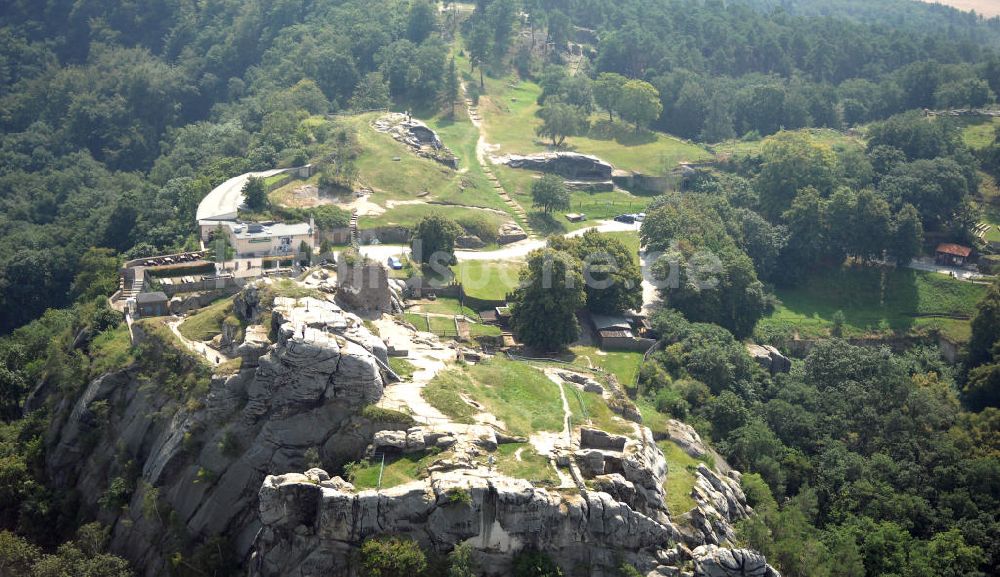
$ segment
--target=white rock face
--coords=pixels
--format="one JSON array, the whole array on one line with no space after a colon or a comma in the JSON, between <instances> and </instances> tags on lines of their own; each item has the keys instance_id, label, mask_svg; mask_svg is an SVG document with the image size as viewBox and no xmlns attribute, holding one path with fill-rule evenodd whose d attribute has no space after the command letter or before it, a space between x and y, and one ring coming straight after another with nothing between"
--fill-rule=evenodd
<instances>
[{"instance_id":1,"label":"white rock face","mask_svg":"<svg viewBox=\"0 0 1000 577\"><path fill-rule=\"evenodd\" d=\"M615 555L624 555L635 563L656 566L650 551L667 547L676 534L674 529L633 510L604 492L587 492L583 496L561 494L534 487L527 481L496 475L485 476L473 471L454 471L379 492L369 490L358 493L321 487L307 481L300 475L267 476L260 492L262 527L251 563L251 576L266 577L292 574L306 576L348 575L348 553L367 537L388 532L410 536L428 548L446 552L459 543L469 542L479 555L497 562L481 567L490 575L509 575L510 554L527 547L543 549L564 565L590 564L597 575L602 567L613 568Z\"/></svg>"},{"instance_id":2,"label":"white rock face","mask_svg":"<svg viewBox=\"0 0 1000 577\"><path fill-rule=\"evenodd\" d=\"M779 573L767 563L763 555L754 551L743 549L726 549L711 545L705 545L692 550L692 556L695 568L695 577L780 577Z\"/></svg>"},{"instance_id":3,"label":"white rock face","mask_svg":"<svg viewBox=\"0 0 1000 577\"><path fill-rule=\"evenodd\" d=\"M365 328L360 318L320 299L275 299L273 315L262 314L258 291L249 289L237 299L242 312L274 326L253 325L246 331L251 341L239 349L244 361L240 374L212 379L207 395L198 396L196 404L177 397L165 383L144 382L134 368L97 379L77 397L58 401L47 438L47 470L60 488L79 492L84 510L96 514L110 478L122 475L122 464L132 460L140 472L125 517L132 523L110 523L115 518L101 518L113 526L111 550L130 559L149 576L169 574L168 558L178 545L165 543L167 514L144 515L144 497L155 489L161 509L183 524L186 533L197 539L221 533L231 537L237 555L245 558L262 523L256 498L267 473L307 469L304 455L307 450L316 450L323 462L338 465L359 457L370 442L376 426L357 415L362 407L379 399L384 388L377 358L385 358L385 345ZM317 487L353 490L349 483L310 470L298 480ZM100 400L113 407L106 422L96 422L92 408ZM267 333L277 334L277 343L268 342Z\"/></svg>"}]
</instances>

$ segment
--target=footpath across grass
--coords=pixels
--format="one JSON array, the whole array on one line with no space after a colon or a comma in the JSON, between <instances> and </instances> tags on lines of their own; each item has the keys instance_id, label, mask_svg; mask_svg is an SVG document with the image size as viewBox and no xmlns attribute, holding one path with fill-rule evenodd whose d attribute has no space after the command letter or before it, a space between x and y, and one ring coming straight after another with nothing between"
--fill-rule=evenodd
<instances>
[{"instance_id":1,"label":"footpath across grass","mask_svg":"<svg viewBox=\"0 0 1000 577\"><path fill-rule=\"evenodd\" d=\"M777 289L776 294L782 303L771 315L761 320L757 329L759 335L791 335L796 333L803 338L828 337L833 330L835 313L840 310L844 316L843 335L847 337L895 334L899 335L922 334L938 329L953 340L964 341L969 338L969 318L975 314L975 307L987 290L986 286L957 280L942 274L915 270L874 267L844 267L813 276L802 286L789 289Z\"/></svg>"}]
</instances>

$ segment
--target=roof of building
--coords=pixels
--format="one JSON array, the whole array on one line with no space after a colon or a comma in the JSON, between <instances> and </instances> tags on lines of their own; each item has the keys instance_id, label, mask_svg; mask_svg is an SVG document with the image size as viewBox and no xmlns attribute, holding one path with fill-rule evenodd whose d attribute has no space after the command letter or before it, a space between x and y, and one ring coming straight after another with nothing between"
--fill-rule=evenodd
<instances>
[{"instance_id":1,"label":"roof of building","mask_svg":"<svg viewBox=\"0 0 1000 577\"><path fill-rule=\"evenodd\" d=\"M136 296L136 302L139 304L166 302L168 299L165 293L158 291L150 292L141 293Z\"/></svg>"},{"instance_id":2,"label":"roof of building","mask_svg":"<svg viewBox=\"0 0 1000 577\"><path fill-rule=\"evenodd\" d=\"M943 243L938 245L936 252L946 254L962 257L967 257L971 255L973 249L961 245L950 243Z\"/></svg>"},{"instance_id":3,"label":"roof of building","mask_svg":"<svg viewBox=\"0 0 1000 577\"><path fill-rule=\"evenodd\" d=\"M603 339L614 338L635 338L631 330L622 330L610 329L608 330L602 330L598 331L598 335Z\"/></svg>"},{"instance_id":4,"label":"roof of building","mask_svg":"<svg viewBox=\"0 0 1000 577\"><path fill-rule=\"evenodd\" d=\"M282 223L237 223L227 223L232 231L232 235L238 239L248 239L282 237L291 236L304 236L312 234L312 229L308 223L296 223L292 224Z\"/></svg>"},{"instance_id":5,"label":"roof of building","mask_svg":"<svg viewBox=\"0 0 1000 577\"><path fill-rule=\"evenodd\" d=\"M288 169L276 169L267 171L247 173L227 180L218 186L202 199L197 210L196 217L198 221L209 220L232 220L237 218L238 209L244 202L242 189L250 177L264 178L285 172Z\"/></svg>"},{"instance_id":6,"label":"roof of building","mask_svg":"<svg viewBox=\"0 0 1000 577\"><path fill-rule=\"evenodd\" d=\"M624 316L616 315L591 314L591 318L595 328L597 331L610 330L631 330L632 326Z\"/></svg>"},{"instance_id":7,"label":"roof of building","mask_svg":"<svg viewBox=\"0 0 1000 577\"><path fill-rule=\"evenodd\" d=\"M481 321L486 322L496 322L498 319L498 315L496 309L490 310L479 311L478 315L479 315Z\"/></svg>"}]
</instances>

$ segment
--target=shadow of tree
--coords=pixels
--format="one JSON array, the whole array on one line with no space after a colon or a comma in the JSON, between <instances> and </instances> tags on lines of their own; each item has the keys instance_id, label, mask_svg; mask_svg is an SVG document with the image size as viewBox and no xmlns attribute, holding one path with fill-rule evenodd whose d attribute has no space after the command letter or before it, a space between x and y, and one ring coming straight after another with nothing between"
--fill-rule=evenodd
<instances>
[{"instance_id":1,"label":"shadow of tree","mask_svg":"<svg viewBox=\"0 0 1000 577\"><path fill-rule=\"evenodd\" d=\"M528 212L528 222L535 232L545 236L555 234L565 234L567 230L565 225L557 220L553 215L545 213L541 211Z\"/></svg>"},{"instance_id":2,"label":"shadow of tree","mask_svg":"<svg viewBox=\"0 0 1000 577\"><path fill-rule=\"evenodd\" d=\"M652 143L657 141L657 137L656 133L647 129L640 129L637 133L634 127L619 121L610 121L605 119L595 121L588 132L587 137L596 140L613 140L623 146L638 146Z\"/></svg>"}]
</instances>

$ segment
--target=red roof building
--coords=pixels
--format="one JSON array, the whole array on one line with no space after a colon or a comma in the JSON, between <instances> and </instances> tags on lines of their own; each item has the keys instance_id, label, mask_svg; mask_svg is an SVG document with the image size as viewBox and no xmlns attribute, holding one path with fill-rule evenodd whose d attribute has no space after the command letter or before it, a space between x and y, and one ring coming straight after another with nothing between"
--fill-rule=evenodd
<instances>
[{"instance_id":1,"label":"red roof building","mask_svg":"<svg viewBox=\"0 0 1000 577\"><path fill-rule=\"evenodd\" d=\"M951 243L941 243L936 249L936 262L941 265L958 266L962 266L972 253L971 248Z\"/></svg>"}]
</instances>

